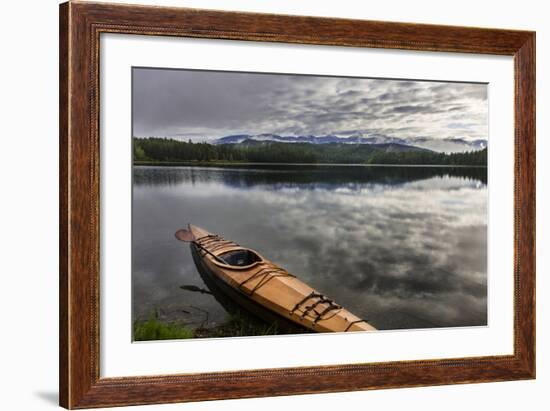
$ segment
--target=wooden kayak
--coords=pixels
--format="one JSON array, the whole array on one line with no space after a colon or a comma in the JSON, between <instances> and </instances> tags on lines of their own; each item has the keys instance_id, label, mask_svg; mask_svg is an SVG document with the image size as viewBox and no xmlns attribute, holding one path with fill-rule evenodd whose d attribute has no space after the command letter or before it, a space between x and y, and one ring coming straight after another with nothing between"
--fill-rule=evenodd
<instances>
[{"instance_id":1,"label":"wooden kayak","mask_svg":"<svg viewBox=\"0 0 550 411\"><path fill-rule=\"evenodd\" d=\"M326 296L301 281L294 275L261 256L257 251L240 246L234 242L190 224L187 230L180 230L175 234L178 239L189 242L195 263L200 273L213 281L228 297L247 310L269 322L285 323L319 332L372 331L376 329L366 321L353 314Z\"/></svg>"}]
</instances>

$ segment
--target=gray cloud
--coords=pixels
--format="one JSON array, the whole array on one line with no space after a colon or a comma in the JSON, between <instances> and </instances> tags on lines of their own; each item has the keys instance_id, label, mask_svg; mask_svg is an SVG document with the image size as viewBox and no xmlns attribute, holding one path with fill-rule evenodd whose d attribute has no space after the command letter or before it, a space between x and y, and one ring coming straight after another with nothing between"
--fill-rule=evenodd
<instances>
[{"instance_id":1,"label":"gray cloud","mask_svg":"<svg viewBox=\"0 0 550 411\"><path fill-rule=\"evenodd\" d=\"M284 135L353 135L348 131L355 130L354 134L366 137L377 135L402 138L415 138L421 136L433 139L441 139L458 137L466 139L487 139L487 85L481 84L330 77L273 74L134 68L133 73L133 124L135 136L167 136L207 140L233 134L249 134L272 133Z\"/></svg>"},{"instance_id":2,"label":"gray cloud","mask_svg":"<svg viewBox=\"0 0 550 411\"><path fill-rule=\"evenodd\" d=\"M415 106L409 105L407 106L397 106L392 109L393 112L398 113L434 113L434 108L430 106Z\"/></svg>"}]
</instances>

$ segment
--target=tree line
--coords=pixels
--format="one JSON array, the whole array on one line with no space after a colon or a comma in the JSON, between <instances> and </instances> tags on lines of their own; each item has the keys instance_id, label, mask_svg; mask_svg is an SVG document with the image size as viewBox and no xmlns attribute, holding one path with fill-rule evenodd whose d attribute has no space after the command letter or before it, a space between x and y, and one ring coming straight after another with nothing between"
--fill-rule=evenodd
<instances>
[{"instance_id":1,"label":"tree line","mask_svg":"<svg viewBox=\"0 0 550 411\"><path fill-rule=\"evenodd\" d=\"M472 151L452 153L443 153L418 151L398 152L376 152L369 158L368 163L373 164L404 164L447 165L460 165L483 166L487 166L487 148L476 151Z\"/></svg>"},{"instance_id":2,"label":"tree line","mask_svg":"<svg viewBox=\"0 0 550 411\"><path fill-rule=\"evenodd\" d=\"M247 162L270 163L330 163L353 164L395 164L462 165L483 166L487 165L487 149L460 153L440 153L403 146L381 145L357 144L342 144L336 143L326 144L264 142L251 141L238 144L213 145L204 142L200 143L186 142L173 139L172 138L133 138L133 153L134 161L138 163L155 162Z\"/></svg>"}]
</instances>

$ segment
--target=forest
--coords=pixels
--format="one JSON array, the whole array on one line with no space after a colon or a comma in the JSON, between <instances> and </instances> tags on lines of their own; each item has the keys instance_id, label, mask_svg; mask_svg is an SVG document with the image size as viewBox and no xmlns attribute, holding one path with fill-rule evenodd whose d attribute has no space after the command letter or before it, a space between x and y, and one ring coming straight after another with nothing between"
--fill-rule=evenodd
<instances>
[{"instance_id":1,"label":"forest","mask_svg":"<svg viewBox=\"0 0 550 411\"><path fill-rule=\"evenodd\" d=\"M395 144L345 144L335 143L325 144L262 142L250 140L237 144L226 144L214 145L203 142L199 143L188 142L167 138L133 138L133 158L135 164L150 164L196 162L240 162L263 163L295 163L362 164L427 165L454 165L487 166L487 149L458 153L440 153L411 146Z\"/></svg>"}]
</instances>

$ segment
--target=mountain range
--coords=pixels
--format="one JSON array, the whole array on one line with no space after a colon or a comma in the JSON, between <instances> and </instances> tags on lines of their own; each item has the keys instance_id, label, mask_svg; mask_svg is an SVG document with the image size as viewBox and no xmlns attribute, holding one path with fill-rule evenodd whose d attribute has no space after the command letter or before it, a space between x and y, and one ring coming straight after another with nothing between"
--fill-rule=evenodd
<instances>
[{"instance_id":1,"label":"mountain range","mask_svg":"<svg viewBox=\"0 0 550 411\"><path fill-rule=\"evenodd\" d=\"M438 152L461 152L482 150L487 147L487 141L483 139L469 140L458 138L432 139L424 137L407 138L406 139L381 135L371 135L366 137L361 134L350 135L345 137L334 135L329 135L317 136L313 135L297 136L283 136L275 134L263 133L265 134L239 134L226 136L215 140L214 144L236 144L256 142L306 143L317 144L328 144L332 143L345 144L370 144L374 145L387 144L392 144L403 146L412 146Z\"/></svg>"},{"instance_id":2,"label":"mountain range","mask_svg":"<svg viewBox=\"0 0 550 411\"><path fill-rule=\"evenodd\" d=\"M320 143L319 142L315 143L298 141L292 143L287 141L269 140L265 139L259 140L253 138L249 138L236 143L232 142L218 143L218 145L227 145L250 148L258 148L262 146L267 147L274 144L284 145L289 144L295 144L295 147L311 144L317 147L310 147L313 149L328 149L342 147L348 150L353 149L353 146L359 143L343 143L336 141L332 141ZM375 151L389 153L418 152L435 152L432 150L428 149L396 142L376 143L361 143L361 146L356 149L365 153L370 153Z\"/></svg>"}]
</instances>

